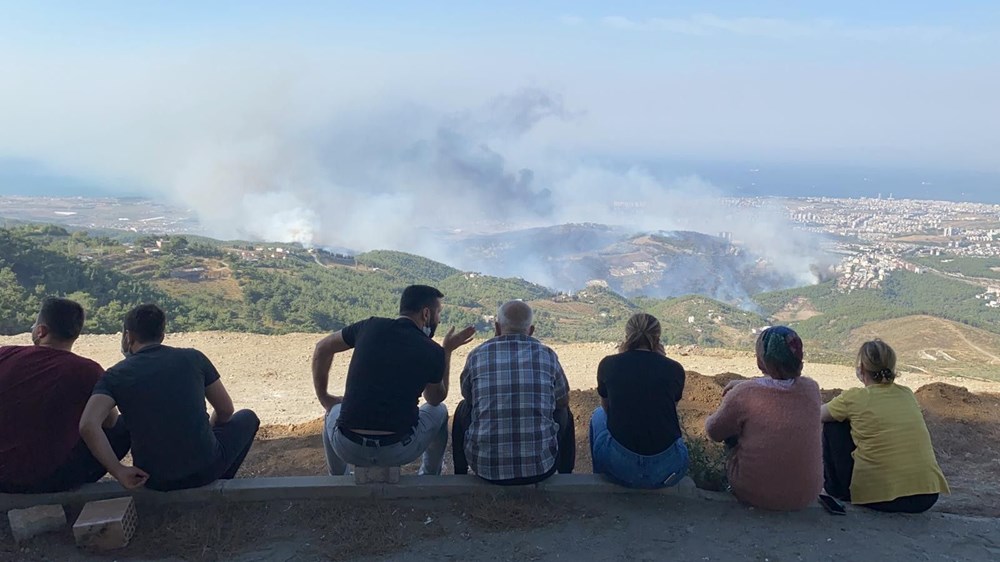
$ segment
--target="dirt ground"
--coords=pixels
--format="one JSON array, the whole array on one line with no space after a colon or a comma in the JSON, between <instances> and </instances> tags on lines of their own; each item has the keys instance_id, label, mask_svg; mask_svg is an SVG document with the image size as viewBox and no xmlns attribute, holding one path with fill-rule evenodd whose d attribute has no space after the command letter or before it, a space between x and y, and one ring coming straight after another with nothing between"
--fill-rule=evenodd
<instances>
[{"instance_id":1,"label":"dirt ground","mask_svg":"<svg viewBox=\"0 0 1000 562\"><path fill-rule=\"evenodd\" d=\"M751 560L759 562L805 560L996 560L1000 555L1000 528L994 519L931 513L916 516L877 514L849 506L847 517L833 517L817 509L796 513L770 513L727 502L689 501L667 496L598 496L555 499L529 491L521 494L430 500L347 500L340 502L282 502L210 505L199 508L139 508L139 527L135 540L126 549L102 556L75 549L70 532L42 536L21 547L14 546L0 520L0 560L151 560L240 561L388 560L523 561L594 560L646 561L661 560Z\"/></svg>"},{"instance_id":2,"label":"dirt ground","mask_svg":"<svg viewBox=\"0 0 1000 562\"><path fill-rule=\"evenodd\" d=\"M942 499L932 513L914 517L873 514L852 507L847 518L833 518L817 510L796 514L770 514L728 503L680 501L661 497L609 497L556 500L544 497L379 502L273 503L141 511L141 531L134 545L118 555L117 559L302 560L355 558L417 560L554 560L558 559L657 560L666 556L700 560L940 559L987 560L1000 558L1000 529L994 520L974 516L1000 517L1000 493L994 487L1000 473L1000 384L907 372L900 381L915 389L933 439L937 457L955 493ZM302 334L269 337L245 334L201 333L171 335L167 344L200 348L215 362L238 407L254 408L264 423L240 476L324 474L326 469L320 437L322 410L313 397L309 368L312 347L322 335ZM753 355L735 351L669 348L667 353L682 362L690 373L679 411L690 441L702 436L704 419L717 407L724 384L733 378L757 376ZM577 435L577 472L591 471L587 439L589 415L599 402L594 390L596 365L603 356L614 352L613 344L554 345L568 375ZM0 521L0 560L57 560L81 558L67 534L36 540L23 549L12 544L4 521ZM844 388L858 385L852 369L836 365L808 364L805 373L820 382L826 400ZM108 367L120 359L115 336L84 336L74 350ZM336 357L331 375L331 391L342 390L349 355ZM456 352L451 371L456 381L469 346ZM29 343L26 335L0 338L0 345ZM452 409L457 402L455 391L447 402Z\"/></svg>"},{"instance_id":3,"label":"dirt ground","mask_svg":"<svg viewBox=\"0 0 1000 562\"><path fill-rule=\"evenodd\" d=\"M324 412L314 397L310 371L310 363L314 345L324 334L293 334L274 336L239 333L204 332L169 334L165 343L181 347L192 347L202 350L216 365L237 406L253 408L264 424L296 424L313 420ZM750 377L759 375L752 353L717 349L668 347L667 353L682 363L687 370L709 374L730 372ZM588 389L596 386L596 368L602 358L615 352L615 344L608 343L553 344L573 389ZM121 360L119 337L112 335L83 335L73 350L108 367ZM858 385L852 368L841 365L808 363L808 351L804 374L813 378L825 389L843 389ZM909 372L902 375L901 382L915 389L938 381L965 387L970 391L1000 393L1000 383L952 377L931 373ZM350 356L350 352L335 357L330 377L330 390L334 393L342 392ZM478 341L455 351L452 361L452 372L456 381L469 351ZM30 344L29 334L0 337L0 345ZM453 410L460 397L453 391L445 403Z\"/></svg>"},{"instance_id":4,"label":"dirt ground","mask_svg":"<svg viewBox=\"0 0 1000 562\"><path fill-rule=\"evenodd\" d=\"M1000 473L1000 395L975 395L963 388L934 382L919 389L916 394L922 406L938 459L952 489L952 494L941 499L935 509L946 512L1000 517L1000 493L993 484ZM322 418L299 424L264 426L240 473L240 477L308 475L324 474L326 469L321 439ZM722 373L713 377L689 371L683 400L679 404L679 412L689 445L695 440L713 459L721 457L721 447L704 439L704 421L719 405L722 389L728 381L743 377L734 373ZM589 473L592 469L588 440L589 415L601 403L595 389L571 391L570 406L575 418L577 449L576 472ZM833 398L840 390L823 390L824 400ZM404 472L416 472L419 462L404 467ZM446 473L451 465L450 449L445 458ZM706 487L695 474L699 486Z\"/></svg>"}]
</instances>

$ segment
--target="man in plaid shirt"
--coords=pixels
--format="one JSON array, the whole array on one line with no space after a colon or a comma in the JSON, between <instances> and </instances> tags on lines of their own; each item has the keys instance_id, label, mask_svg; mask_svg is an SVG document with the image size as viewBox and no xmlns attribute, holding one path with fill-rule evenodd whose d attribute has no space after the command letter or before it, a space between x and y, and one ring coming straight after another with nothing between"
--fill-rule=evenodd
<instances>
[{"instance_id":1,"label":"man in plaid shirt","mask_svg":"<svg viewBox=\"0 0 1000 562\"><path fill-rule=\"evenodd\" d=\"M455 474L467 474L469 464L478 476L493 483L504 485L530 484L543 480L556 472L571 473L575 462L575 434L572 414L569 410L568 384L556 353L533 337L532 309L522 301L510 301L500 307L495 325L496 336L470 352L460 380L463 399L455 413L452 436Z\"/></svg>"}]
</instances>

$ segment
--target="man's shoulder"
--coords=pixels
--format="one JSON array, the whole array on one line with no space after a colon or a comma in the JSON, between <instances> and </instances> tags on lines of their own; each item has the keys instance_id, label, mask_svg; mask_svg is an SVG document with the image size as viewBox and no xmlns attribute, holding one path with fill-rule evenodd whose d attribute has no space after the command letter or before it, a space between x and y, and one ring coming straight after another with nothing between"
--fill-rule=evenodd
<instances>
[{"instance_id":1,"label":"man's shoulder","mask_svg":"<svg viewBox=\"0 0 1000 562\"><path fill-rule=\"evenodd\" d=\"M487 351L500 348L509 347L525 348L557 357L557 353L550 347L546 345L536 338L532 336L522 335L504 335L502 336L496 336L482 343L473 350L473 353L481 351Z\"/></svg>"},{"instance_id":2,"label":"man's shoulder","mask_svg":"<svg viewBox=\"0 0 1000 562\"><path fill-rule=\"evenodd\" d=\"M33 353L32 349L40 349L36 346L9 345L11 346L4 346L0 347L0 361L14 361L21 357L25 357Z\"/></svg>"},{"instance_id":3,"label":"man's shoulder","mask_svg":"<svg viewBox=\"0 0 1000 562\"><path fill-rule=\"evenodd\" d=\"M41 357L46 357L65 365L71 366L74 370L87 369L104 370L101 366L93 360L77 354L71 351L59 350L42 346L6 346L0 347L0 360L23 361L35 364Z\"/></svg>"}]
</instances>

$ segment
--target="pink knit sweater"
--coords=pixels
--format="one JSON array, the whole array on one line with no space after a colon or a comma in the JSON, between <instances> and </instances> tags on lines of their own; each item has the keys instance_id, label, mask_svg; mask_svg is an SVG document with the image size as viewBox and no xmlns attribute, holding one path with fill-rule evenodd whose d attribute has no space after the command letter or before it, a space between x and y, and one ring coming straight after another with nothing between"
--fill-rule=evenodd
<instances>
[{"instance_id":1,"label":"pink knit sweater","mask_svg":"<svg viewBox=\"0 0 1000 562\"><path fill-rule=\"evenodd\" d=\"M771 510L796 510L804 508L815 501L823 486L822 443L822 427L820 419L821 396L816 382L806 377L800 377L786 389L774 384L763 384L759 378L738 384L726 394L718 410L706 420L706 432L712 440L721 441L735 436L739 441L731 453L727 465L729 482L737 498L749 504Z\"/></svg>"}]
</instances>

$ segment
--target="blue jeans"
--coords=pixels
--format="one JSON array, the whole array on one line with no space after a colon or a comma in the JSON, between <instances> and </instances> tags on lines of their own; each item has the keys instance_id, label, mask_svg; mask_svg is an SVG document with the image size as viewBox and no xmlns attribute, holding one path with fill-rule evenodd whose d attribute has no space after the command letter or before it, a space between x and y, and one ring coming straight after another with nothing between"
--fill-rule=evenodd
<instances>
[{"instance_id":1,"label":"blue jeans","mask_svg":"<svg viewBox=\"0 0 1000 562\"><path fill-rule=\"evenodd\" d=\"M688 451L682 438L678 438L669 448L655 455L642 455L627 449L612 437L607 426L607 415L603 407L598 407L593 413L590 423L590 446L594 473L602 474L611 481L623 486L633 488L658 488L674 486L686 475L689 464Z\"/></svg>"},{"instance_id":2,"label":"blue jeans","mask_svg":"<svg viewBox=\"0 0 1000 562\"><path fill-rule=\"evenodd\" d=\"M378 466L387 467L402 466L422 457L422 464L417 474L441 475L444 454L447 446L448 434L448 412L446 406L441 404L434 406L425 403L419 409L418 424L414 427L412 436L398 443L385 446L360 445L346 438L337 428L337 421L340 415L341 405L336 404L326 416L323 440L330 475L342 475L349 474L349 465L365 467Z\"/></svg>"}]
</instances>

